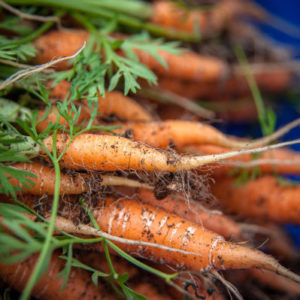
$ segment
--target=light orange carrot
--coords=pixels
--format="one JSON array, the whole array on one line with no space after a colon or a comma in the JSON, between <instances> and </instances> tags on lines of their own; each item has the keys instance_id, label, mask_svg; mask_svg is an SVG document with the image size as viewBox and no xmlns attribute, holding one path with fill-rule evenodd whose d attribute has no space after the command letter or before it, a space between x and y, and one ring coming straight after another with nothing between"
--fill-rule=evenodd
<instances>
[{"instance_id":1,"label":"light orange carrot","mask_svg":"<svg viewBox=\"0 0 300 300\"><path fill-rule=\"evenodd\" d=\"M150 121L152 118L150 114L144 108L129 97L123 95L122 93L115 91L110 92L106 91L104 98L99 96L98 99L98 106L99 118L111 115L116 115L119 119L123 120L138 121ZM52 88L51 96L57 99L62 100L67 96L71 83L66 81L62 81ZM81 106L83 110L88 111L90 110L87 105L87 101L85 98L84 101L85 105Z\"/></svg>"},{"instance_id":2,"label":"light orange carrot","mask_svg":"<svg viewBox=\"0 0 300 300\"><path fill-rule=\"evenodd\" d=\"M152 22L166 27L180 29L189 32L199 32L202 36L206 36L218 34L221 30L225 28L227 23L231 21L239 15L243 14L252 16L261 19L265 18L265 13L252 3L249 3L245 1L220 1L213 7L206 9L200 9L198 10L194 9L189 11L182 8L170 1L155 1L153 8Z\"/></svg>"},{"instance_id":3,"label":"light orange carrot","mask_svg":"<svg viewBox=\"0 0 300 300\"><path fill-rule=\"evenodd\" d=\"M59 258L59 253L54 253L51 258L50 265L47 273L40 277L39 282L33 287L32 296L33 296L39 299L52 300L79 299L90 300L105 299L110 300L115 299L114 297L105 291L104 287L100 284L96 287L87 271L77 268L72 268L70 274L67 284L64 290L61 290L64 278L57 278L66 262L65 260ZM1 259L0 266L0 275L4 281L10 285L15 289L22 292L32 272L37 261L38 255L33 255L20 262L11 264L5 264Z\"/></svg>"},{"instance_id":4,"label":"light orange carrot","mask_svg":"<svg viewBox=\"0 0 300 300\"><path fill-rule=\"evenodd\" d=\"M22 192L29 193L37 195L42 195L46 193L50 194L54 194L55 180L55 170L39 163L33 162L31 163L19 163L12 165L12 167L28 171L36 175L36 177L29 177L29 179L33 181L33 185L30 184L30 188L22 187L17 178L11 178L10 183L15 186L22 188ZM62 194L80 194L88 190L88 185L86 181L87 178L86 174L77 173L76 175L61 174L60 190Z\"/></svg>"},{"instance_id":5,"label":"light orange carrot","mask_svg":"<svg viewBox=\"0 0 300 300\"><path fill-rule=\"evenodd\" d=\"M182 78L174 78L160 74L158 82L160 88L180 95L192 99L212 99L226 97L234 98L235 97L247 97L251 96L251 90L242 70L240 66L234 66L232 69L232 74L228 77L219 77L217 81L206 82L205 85L196 85L192 80L185 80ZM287 89L291 82L293 77L293 73L290 69L283 65L271 63L265 63L260 65L250 64L250 69L260 90L271 93L279 93Z\"/></svg>"},{"instance_id":6,"label":"light orange carrot","mask_svg":"<svg viewBox=\"0 0 300 300\"><path fill-rule=\"evenodd\" d=\"M171 213L179 216L190 221L202 226L223 236L224 238L229 239L233 238L237 239L240 235L241 232L239 226L232 220L228 217L219 213L206 211L199 204L192 200L184 200L172 195L160 200L157 200L154 195L153 192L145 189L141 189L139 193L139 197L143 203L150 204L155 207L159 207Z\"/></svg>"},{"instance_id":7,"label":"light orange carrot","mask_svg":"<svg viewBox=\"0 0 300 300\"><path fill-rule=\"evenodd\" d=\"M142 142L158 148L165 148L172 144L178 147L180 147L191 144L213 144L230 147L237 147L237 148L246 146L246 142L231 138L225 135L212 126L205 123L176 120L167 120L162 122L132 123L123 124L121 129L113 130L118 133L123 133L127 130L132 130L132 134L134 139L140 142Z\"/></svg>"},{"instance_id":8,"label":"light orange carrot","mask_svg":"<svg viewBox=\"0 0 300 300\"><path fill-rule=\"evenodd\" d=\"M260 155L257 159L263 161L259 165L260 171L264 173L272 173L275 171L281 174L300 174L300 156L298 152L288 149L275 149L273 150L266 151ZM226 165L219 164L214 166L218 167L212 170L214 176L222 176L227 173L231 170L239 165L238 163L241 162L240 167L244 167L242 163L250 163L255 161L251 155L247 154L242 154L233 158L230 158ZM194 155L200 155L227 153L230 149L214 145L192 145L183 147L178 151ZM234 164L230 165L231 161L237 163L236 165ZM245 167L252 169L253 167L245 165Z\"/></svg>"},{"instance_id":9,"label":"light orange carrot","mask_svg":"<svg viewBox=\"0 0 300 300\"><path fill-rule=\"evenodd\" d=\"M156 73L173 77L190 80L198 82L206 82L218 80L228 73L228 65L218 58L201 56L190 51L185 51L180 54L182 55L176 55L163 51L158 52L161 57L166 61L168 68L164 68L154 57L141 50L135 50L135 51L141 63L143 63ZM66 56L73 54L78 50L89 37L87 32L82 30L62 30L60 31L53 31L38 38L34 44L38 52L36 56L35 63L45 63L55 58ZM65 62L56 65L57 70L61 70L69 67Z\"/></svg>"},{"instance_id":10,"label":"light orange carrot","mask_svg":"<svg viewBox=\"0 0 300 300\"><path fill-rule=\"evenodd\" d=\"M122 137L105 135L82 134L76 137L69 146L70 137L66 134L58 134L56 140L56 151L59 156L68 144L69 145L60 162L61 166L73 169L94 170L104 170L108 171L129 169L149 171L161 171L170 172L197 168L203 165L212 163L245 153L254 153L298 143L299 140L258 148L241 150L234 151L217 155L193 156L181 156L175 153L164 152L161 150L157 150L151 147ZM48 137L43 142L50 152L53 150L53 141L52 137ZM45 151L41 148L40 153ZM272 137L278 134L277 131ZM266 137L268 141L271 137ZM253 143L248 146L255 144Z\"/></svg>"},{"instance_id":11,"label":"light orange carrot","mask_svg":"<svg viewBox=\"0 0 300 300\"><path fill-rule=\"evenodd\" d=\"M89 35L87 31L81 30L63 30L59 31L52 31L39 37L39 38L34 41L34 46L37 50L37 53L34 59L34 64L42 64L50 61L54 59L62 57L69 56L73 54L81 48L84 43L88 41ZM58 70L64 70L70 68L70 64L67 63L67 61L65 61L56 64L55 67Z\"/></svg>"},{"instance_id":12,"label":"light orange carrot","mask_svg":"<svg viewBox=\"0 0 300 300\"><path fill-rule=\"evenodd\" d=\"M139 59L141 63L147 66L155 73L162 76L169 76L170 78L174 78L182 80L188 80L193 82L194 84L199 83L215 82L220 80L225 77L229 74L228 66L225 62L219 59L212 56L202 56L193 52L189 51L184 51L178 55L174 55L164 51L158 51L158 53L165 61L168 67L167 69L158 62L156 58L144 51L138 50L134 50Z\"/></svg>"},{"instance_id":13,"label":"light orange carrot","mask_svg":"<svg viewBox=\"0 0 300 300\"><path fill-rule=\"evenodd\" d=\"M224 269L259 268L272 271L300 283L300 277L284 268L273 258L259 251L225 241L224 238L196 224L183 219L175 215L170 214L159 208L127 199L119 199L116 201L107 198L104 204L99 204L100 208L92 211L101 229L109 234L127 239L143 242L154 243L160 247L153 247L144 245L138 242L135 244L123 244L117 243L126 251L128 251L139 257L146 258L157 262L171 264L179 268L184 268L200 272ZM160 248L164 246L169 248Z\"/></svg>"},{"instance_id":14,"label":"light orange carrot","mask_svg":"<svg viewBox=\"0 0 300 300\"><path fill-rule=\"evenodd\" d=\"M149 185L124 177L108 175L93 174L79 173L72 173L74 174L61 173L60 178L60 195L69 194L81 194L93 190L99 190L101 186L122 186L152 188ZM55 191L55 171L47 166L36 162L30 163L19 163L11 165L11 167L28 171L34 174L37 177L27 177L33 181L33 185L29 184L28 188L21 185L19 181L15 178L10 178L10 183L13 185L21 188L21 194L28 193L35 195L41 195L46 194L53 195Z\"/></svg>"},{"instance_id":15,"label":"light orange carrot","mask_svg":"<svg viewBox=\"0 0 300 300\"><path fill-rule=\"evenodd\" d=\"M244 185L235 186L234 182L235 178L218 178L217 183L212 186L212 192L219 200L221 204L226 210L247 218L251 218L274 222L299 224L300 220L300 211L299 200L300 186L285 186L281 184L272 176L266 176L250 181Z\"/></svg>"},{"instance_id":16,"label":"light orange carrot","mask_svg":"<svg viewBox=\"0 0 300 300\"><path fill-rule=\"evenodd\" d=\"M158 148L164 148L172 144L177 147L181 147L192 144L209 144L235 148L251 148L265 145L275 140L300 124L300 119L296 119L279 129L270 136L261 138L253 141L241 140L226 135L221 132L212 126L205 123L176 120L168 120L161 122L151 122L141 123L143 122L128 123L124 124L121 129L114 130L118 133L123 133L127 130L131 130L134 139L140 142L142 142Z\"/></svg>"},{"instance_id":17,"label":"light orange carrot","mask_svg":"<svg viewBox=\"0 0 300 300\"><path fill-rule=\"evenodd\" d=\"M265 270L251 269L253 270L249 270L250 276L260 283L275 290L281 291L288 294L296 295L300 295L300 286L294 282L286 278L283 278L277 274L276 273Z\"/></svg>"},{"instance_id":18,"label":"light orange carrot","mask_svg":"<svg viewBox=\"0 0 300 300\"><path fill-rule=\"evenodd\" d=\"M111 92L106 92L105 97L103 98L99 96L98 99L98 105L99 117L108 116L112 114L115 115L122 120L137 121L151 121L152 119L151 115L140 105L130 98L117 91L113 91Z\"/></svg>"}]
</instances>

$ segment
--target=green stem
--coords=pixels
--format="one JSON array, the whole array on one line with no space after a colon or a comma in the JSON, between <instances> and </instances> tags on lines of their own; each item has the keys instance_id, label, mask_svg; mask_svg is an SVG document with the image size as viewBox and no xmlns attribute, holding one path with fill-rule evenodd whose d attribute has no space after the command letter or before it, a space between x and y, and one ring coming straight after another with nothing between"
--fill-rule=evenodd
<instances>
[{"instance_id":1,"label":"green stem","mask_svg":"<svg viewBox=\"0 0 300 300\"><path fill-rule=\"evenodd\" d=\"M52 161L54 166L55 172L55 188L52 206L51 216L50 219L47 235L44 243L38 260L22 294L20 300L25 300L29 298L32 290L34 286L38 280L43 270L45 270L45 264L49 258L51 254L51 249L50 245L53 234L55 227L55 221L58 209L59 198L60 186L60 176L61 178L60 168L57 157L56 148L56 139L57 131L53 135L53 152Z\"/></svg>"},{"instance_id":2,"label":"green stem","mask_svg":"<svg viewBox=\"0 0 300 300\"><path fill-rule=\"evenodd\" d=\"M171 274L167 274L149 266L145 264L134 258L122 250L117 246L115 244L108 240L106 240L106 243L121 256L133 264L140 268L156 275L164 279L167 283L171 281L172 279L176 278L178 274L177 273Z\"/></svg>"},{"instance_id":3,"label":"green stem","mask_svg":"<svg viewBox=\"0 0 300 300\"><path fill-rule=\"evenodd\" d=\"M37 5L48 6L56 8L61 8L80 11L85 13L107 19L116 19L119 23L123 25L131 28L138 31L142 30L146 30L152 35L174 40L179 40L189 42L199 42L200 36L194 34L190 34L186 32L173 29L165 28L161 26L146 22L137 18L120 13L117 13L111 10L99 7L95 5L87 4L85 1L73 0L74 1L66 0L8 0L6 1L10 4L21 5Z\"/></svg>"},{"instance_id":4,"label":"green stem","mask_svg":"<svg viewBox=\"0 0 300 300\"><path fill-rule=\"evenodd\" d=\"M94 5L98 7L104 8L119 13L121 13L142 19L149 19L152 17L153 11L152 7L150 4L143 2L139 1L125 0L101 0L103 1L95 0L85 0L85 3L90 5Z\"/></svg>"},{"instance_id":5,"label":"green stem","mask_svg":"<svg viewBox=\"0 0 300 300\"><path fill-rule=\"evenodd\" d=\"M263 134L266 135L270 134L270 127L268 123L265 122L269 121L267 119L266 112L263 101L262 96L259 89L254 77L252 73L246 57L245 53L242 48L238 45L234 45L234 48L235 54L238 60L244 71L244 74L247 80L249 86L257 108L258 114L259 123L260 123Z\"/></svg>"}]
</instances>

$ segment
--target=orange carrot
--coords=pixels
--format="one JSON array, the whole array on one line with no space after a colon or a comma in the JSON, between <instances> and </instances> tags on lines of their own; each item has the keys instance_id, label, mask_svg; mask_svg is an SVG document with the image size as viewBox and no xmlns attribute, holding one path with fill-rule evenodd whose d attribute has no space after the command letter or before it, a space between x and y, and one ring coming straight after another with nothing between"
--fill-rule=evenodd
<instances>
[{"instance_id":1,"label":"orange carrot","mask_svg":"<svg viewBox=\"0 0 300 300\"><path fill-rule=\"evenodd\" d=\"M133 123L127 123L123 125L121 129L113 130L118 133L123 133L127 130L132 130L133 138L138 141L160 148L165 148L174 143L175 147L180 147L191 144L213 144L230 147L237 147L237 148L246 146L246 142L233 139L225 135L210 125L198 122L193 122L177 120L168 120L161 122Z\"/></svg>"},{"instance_id":2,"label":"orange carrot","mask_svg":"<svg viewBox=\"0 0 300 300\"><path fill-rule=\"evenodd\" d=\"M167 120L162 122L132 123L127 123L123 125L121 129L114 130L115 132L122 133L126 130L132 130L132 134L134 139L140 142L146 143L152 146L160 148L164 148L173 143L176 147L180 147L191 144L210 144L234 148L249 148L268 144L300 124L300 119L295 120L282 127L271 135L263 138L252 141L234 139L222 133L211 125L198 122L193 122L177 120Z\"/></svg>"},{"instance_id":3,"label":"orange carrot","mask_svg":"<svg viewBox=\"0 0 300 300\"><path fill-rule=\"evenodd\" d=\"M60 259L58 253L54 253L51 258L50 265L47 273L40 277L39 282L33 287L32 295L38 299L53 300L78 299L78 298L87 300L94 299L108 299L106 300L114 299L114 297L107 293L100 284L96 287L87 271L77 268L72 268L67 284L64 290L61 290L63 282L63 278L57 279L57 277L60 273L66 262L65 260ZM11 264L4 264L1 259L0 266L0 275L4 281L20 292L22 292L30 276L38 257L37 255L33 255L20 262Z\"/></svg>"},{"instance_id":4,"label":"orange carrot","mask_svg":"<svg viewBox=\"0 0 300 300\"><path fill-rule=\"evenodd\" d=\"M89 191L93 189L99 190L101 186L113 186L117 185L121 186L138 187L143 187L152 188L146 184L128 178L117 176L93 174L87 174L77 173L70 175L66 173L61 173L60 188L60 195L69 194L81 194ZM34 162L32 163L19 163L11 165L11 167L28 171L37 176L35 177L28 177L33 181L33 185L30 184L28 188L21 185L16 178L11 178L10 182L12 185L20 187L22 193L29 193L35 195L39 195L48 194L53 195L55 190L55 170L39 163Z\"/></svg>"},{"instance_id":5,"label":"orange carrot","mask_svg":"<svg viewBox=\"0 0 300 300\"><path fill-rule=\"evenodd\" d=\"M188 170L199 167L203 165L212 163L245 153L254 153L298 143L299 140L258 148L241 150L234 151L217 155L193 156L181 156L175 153L164 152L161 150L157 150L151 147L122 137L105 135L81 134L74 139L65 152L60 162L61 166L73 169L94 170L104 170L109 171L129 169L149 171L161 171L170 172L184 170ZM70 137L66 134L58 134L56 141L56 150L59 156L69 143ZM50 152L53 150L53 142L52 137L48 137L43 142ZM282 129L272 135L273 139L279 133L282 133ZM262 140L257 140L257 142L266 141L264 137ZM249 143L248 146L256 143ZM265 138L269 140L271 136ZM45 152L41 148L40 152Z\"/></svg>"},{"instance_id":6,"label":"orange carrot","mask_svg":"<svg viewBox=\"0 0 300 300\"><path fill-rule=\"evenodd\" d=\"M268 220L274 222L299 224L300 220L300 213L299 198L300 186L284 186L277 182L276 178L269 176L266 176L253 180L244 185L236 186L234 183L235 178L219 178L216 184L212 186L212 192L219 200L222 206L228 211L233 212L244 217L264 220L264 221Z\"/></svg>"},{"instance_id":7,"label":"orange carrot","mask_svg":"<svg viewBox=\"0 0 300 300\"><path fill-rule=\"evenodd\" d=\"M10 183L15 186L22 188L22 192L25 192L37 195L42 195L46 193L50 194L54 194L55 180L55 170L39 163L34 162L32 163L18 163L11 166L18 169L25 170L31 172L37 176L35 177L29 177L33 182L35 184L28 186L30 188L22 187L19 182L16 178L11 178ZM87 191L88 186L86 180L86 174L81 174L77 173L76 175L72 176L65 174L61 174L61 183L60 189L62 193L67 194L80 194Z\"/></svg>"},{"instance_id":8,"label":"orange carrot","mask_svg":"<svg viewBox=\"0 0 300 300\"><path fill-rule=\"evenodd\" d=\"M168 67L166 70L154 57L141 50L136 49L135 52L140 60L140 62L146 65L157 74L167 75L173 77L190 80L198 82L205 82L218 80L228 73L228 66L223 61L213 57L204 57L190 51L185 51L180 54L182 55L176 55L163 51L159 51L159 55L166 60ZM60 31L53 31L42 36L37 39L34 44L38 52L36 56L35 63L39 64L48 62L54 58L66 56L73 54L78 50L89 37L87 32L82 30L62 30ZM68 68L68 66L64 61L60 64L56 64L56 68L60 70Z\"/></svg>"},{"instance_id":9,"label":"orange carrot","mask_svg":"<svg viewBox=\"0 0 300 300\"><path fill-rule=\"evenodd\" d=\"M158 84L161 89L167 90L185 97L192 99L199 99L203 98L208 99L212 99L226 97L247 97L251 95L251 90L242 70L240 66L234 66L232 69L232 74L229 78L223 77L219 77L217 81L206 82L205 86L197 84L190 80L184 80L184 78L173 78L170 76L159 76ZM290 69L279 64L264 63L259 65L250 65L250 69L260 90L271 93L279 93L285 90L291 83L293 75Z\"/></svg>"},{"instance_id":10,"label":"orange carrot","mask_svg":"<svg viewBox=\"0 0 300 300\"><path fill-rule=\"evenodd\" d=\"M300 295L300 286L294 282L286 278L283 278L277 274L276 273L265 270L251 269L253 270L249 270L250 276L260 283L265 285L275 290L281 291L288 294L296 295Z\"/></svg>"},{"instance_id":11,"label":"orange carrot","mask_svg":"<svg viewBox=\"0 0 300 300\"><path fill-rule=\"evenodd\" d=\"M42 64L50 61L54 59L62 57L69 56L73 54L81 48L85 41L88 41L89 35L87 31L81 30L75 30L77 31L69 30L63 30L59 31L52 31L39 37L34 43L34 47L37 49L37 53L34 59L34 64ZM68 61L64 61L55 65L56 70L64 70L70 68L70 65L66 62Z\"/></svg>"},{"instance_id":12,"label":"orange carrot","mask_svg":"<svg viewBox=\"0 0 300 300\"><path fill-rule=\"evenodd\" d=\"M106 90L105 98L98 96L98 107L99 117L108 116L112 114L117 116L120 120L141 121L150 121L152 118L150 114L141 106L129 97L125 96L121 93L116 91L108 92ZM67 96L71 83L66 81L61 81L52 89L51 96L57 99L62 100ZM86 98L84 101L85 105L82 105L82 107L85 111L89 111Z\"/></svg>"},{"instance_id":13,"label":"orange carrot","mask_svg":"<svg viewBox=\"0 0 300 300\"><path fill-rule=\"evenodd\" d=\"M151 204L153 206L162 208L171 213L179 216L190 221L202 226L223 236L224 238L229 239L233 238L237 239L240 235L240 229L238 225L232 220L228 217L219 213L206 211L202 208L199 204L192 200L185 200L170 196L168 196L161 200L157 200L154 195L151 191L145 189L141 189L139 193L139 197L143 203Z\"/></svg>"},{"instance_id":14,"label":"orange carrot","mask_svg":"<svg viewBox=\"0 0 300 300\"><path fill-rule=\"evenodd\" d=\"M99 205L100 208L92 211L101 229L111 235L124 238L143 242L154 243L162 247L168 247L169 249L157 247L146 246L140 243L134 244L119 244L124 250L132 253L137 256L161 263L171 264L178 268L184 268L197 271L210 271L222 269L259 268L276 272L281 275L294 280L300 283L300 277L284 268L273 258L259 251L225 241L224 238L208 230L203 227L174 215L167 213L163 210L153 206L126 199L114 201L110 199L106 199L105 203Z\"/></svg>"},{"instance_id":15,"label":"orange carrot","mask_svg":"<svg viewBox=\"0 0 300 300\"><path fill-rule=\"evenodd\" d=\"M300 174L300 157L299 153L289 149L276 149L272 150L266 151L260 155L257 161L261 160L263 162L259 164L260 171L264 173L271 173L275 171L281 174ZM185 153L196 155L204 154L216 154L225 153L231 150L230 149L223 147L212 145L193 145L180 148L180 152ZM251 155L246 154L242 154L228 160L231 160L225 165L215 165L218 167L213 170L213 176L222 176L237 166L238 166L238 162L245 163L250 163L255 161ZM237 165L230 165L230 161L236 162L237 162ZM246 165L245 167L252 169L252 167ZM241 163L240 165L242 168L243 166Z\"/></svg>"},{"instance_id":16,"label":"orange carrot","mask_svg":"<svg viewBox=\"0 0 300 300\"><path fill-rule=\"evenodd\" d=\"M166 27L180 29L189 32L199 31L202 36L206 36L216 34L220 31L225 28L227 23L241 14L246 14L261 19L265 18L265 14L263 11L253 4L242 1L219 1L214 7L207 10L198 10L194 9L190 11L184 10L171 1L155 1L153 8L152 22Z\"/></svg>"},{"instance_id":17,"label":"orange carrot","mask_svg":"<svg viewBox=\"0 0 300 300\"><path fill-rule=\"evenodd\" d=\"M158 54L165 60L168 67L167 69L158 62L156 58L144 51L138 50L134 50L139 59L141 63L147 66L155 73L162 76L168 76L171 78L177 78L181 80L188 80L193 82L194 84L199 83L216 82L227 76L228 72L229 72L227 64L223 61L217 58L208 56L201 56L197 54L190 51L185 51L178 55L174 55L164 51L158 51Z\"/></svg>"}]
</instances>

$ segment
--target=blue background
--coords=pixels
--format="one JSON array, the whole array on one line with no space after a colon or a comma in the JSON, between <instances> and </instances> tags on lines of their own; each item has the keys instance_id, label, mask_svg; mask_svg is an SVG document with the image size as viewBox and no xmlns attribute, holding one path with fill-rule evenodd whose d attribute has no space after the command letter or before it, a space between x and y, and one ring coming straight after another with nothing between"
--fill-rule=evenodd
<instances>
[{"instance_id":1,"label":"blue background","mask_svg":"<svg viewBox=\"0 0 300 300\"><path fill-rule=\"evenodd\" d=\"M278 0L256 0L257 3L263 7L273 15L282 19L293 25L297 28L296 35L292 36L265 24L254 23L263 33L274 41L274 43L280 46L286 46L292 49L294 58L300 59L300 0L290 0L286 1ZM300 117L299 112L283 97L277 102L279 106L276 106L277 124L277 128L295 119ZM251 136L256 137L261 136L260 126L257 124L243 124L223 124L219 126L228 133L239 136ZM285 228L292 237L296 245L300 248L300 226L286 225ZM290 140L300 138L300 129L298 126L297 128L288 133L282 140ZM294 84L300 91L300 86L299 77L295 79ZM300 152L300 145L295 145L290 147ZM300 181L300 176L290 176L291 179ZM300 95L299 93L298 106L300 109Z\"/></svg>"}]
</instances>

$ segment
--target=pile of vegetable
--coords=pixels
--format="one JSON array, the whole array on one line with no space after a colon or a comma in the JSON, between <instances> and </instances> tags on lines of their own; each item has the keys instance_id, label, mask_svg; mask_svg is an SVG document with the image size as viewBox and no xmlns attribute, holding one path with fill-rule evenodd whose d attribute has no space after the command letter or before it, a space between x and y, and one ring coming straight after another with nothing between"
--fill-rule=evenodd
<instances>
[{"instance_id":1,"label":"pile of vegetable","mask_svg":"<svg viewBox=\"0 0 300 300\"><path fill-rule=\"evenodd\" d=\"M250 1L156 1L149 3L136 0L28 0L0 0L0 161L0 276L3 282L0 286L3 297L26 299L150 299L267 299L283 295L291 299L300 294L300 276L297 269L298 253L279 224L300 224L299 185L286 180L283 175L300 173L300 155L286 147L299 143L300 139L284 142L279 141L287 133L300 125L299 118L277 129L275 112L262 100L268 95L277 96L291 85L298 62L291 61L286 51L275 48L243 18L274 24L274 17ZM229 136L211 124L222 117L231 120L259 120L264 137L254 139Z\"/></svg>"}]
</instances>

